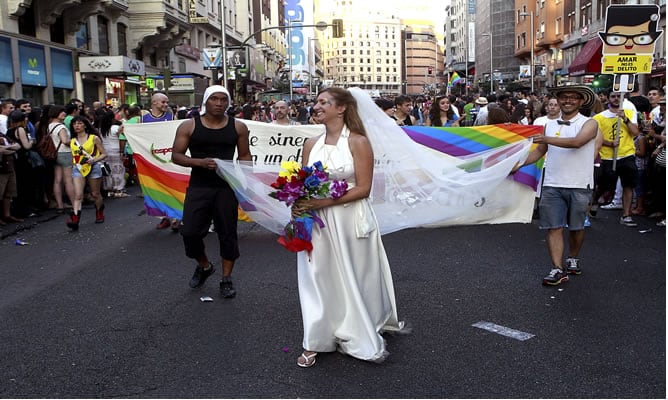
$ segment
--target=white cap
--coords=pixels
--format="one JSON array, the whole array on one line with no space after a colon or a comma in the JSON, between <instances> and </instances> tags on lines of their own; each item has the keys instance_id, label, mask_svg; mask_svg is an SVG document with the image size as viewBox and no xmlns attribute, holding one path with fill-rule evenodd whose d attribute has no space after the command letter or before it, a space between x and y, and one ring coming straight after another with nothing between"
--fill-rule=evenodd
<instances>
[{"instance_id":1,"label":"white cap","mask_svg":"<svg viewBox=\"0 0 668 400\"><path fill-rule=\"evenodd\" d=\"M214 85L209 87L205 90L200 111L200 115L205 115L206 111L206 103L208 99L212 94L217 93L223 93L227 95L228 99L230 98L230 94L226 88L220 85Z\"/></svg>"}]
</instances>

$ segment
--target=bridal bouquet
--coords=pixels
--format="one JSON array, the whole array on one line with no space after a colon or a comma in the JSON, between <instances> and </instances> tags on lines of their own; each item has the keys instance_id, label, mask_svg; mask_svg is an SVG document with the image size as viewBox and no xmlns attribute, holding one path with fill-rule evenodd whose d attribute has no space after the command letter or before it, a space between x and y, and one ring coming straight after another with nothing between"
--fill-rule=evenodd
<instances>
[{"instance_id":1,"label":"bridal bouquet","mask_svg":"<svg viewBox=\"0 0 668 400\"><path fill-rule=\"evenodd\" d=\"M320 161L316 162L310 167L302 167L296 161L281 162L281 170L277 179L271 186L275 191L268 195L284 203L289 207L293 205L296 200L303 199L341 198L347 191L348 185L345 180L334 180L330 179L325 167ZM311 241L313 224L317 223L320 227L324 227L322 220L316 216L315 212L309 211L297 217L293 217L285 227L283 234L277 241L287 249L293 252L298 252L304 250L311 251L313 247Z\"/></svg>"}]
</instances>

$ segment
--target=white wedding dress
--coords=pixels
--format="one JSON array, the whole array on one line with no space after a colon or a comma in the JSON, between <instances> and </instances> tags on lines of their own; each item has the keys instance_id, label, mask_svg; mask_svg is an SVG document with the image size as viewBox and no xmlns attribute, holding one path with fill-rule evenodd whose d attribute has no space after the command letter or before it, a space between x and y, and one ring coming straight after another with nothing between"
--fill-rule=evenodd
<instances>
[{"instance_id":1,"label":"white wedding dress","mask_svg":"<svg viewBox=\"0 0 668 400\"><path fill-rule=\"evenodd\" d=\"M303 251L298 254L298 285L304 329L303 348L309 351L322 352L338 351L363 360L381 362L388 355L381 332L386 331L401 331L405 324L398 321L392 277L375 215L368 199L361 200L317 210L317 214L325 224L323 229L314 223L312 239L313 249L311 253ZM349 132L345 127L336 145L325 145L325 134L318 139L309 156L309 165L322 160L332 179L345 179L350 187L355 186L354 163L348 144Z\"/></svg>"}]
</instances>

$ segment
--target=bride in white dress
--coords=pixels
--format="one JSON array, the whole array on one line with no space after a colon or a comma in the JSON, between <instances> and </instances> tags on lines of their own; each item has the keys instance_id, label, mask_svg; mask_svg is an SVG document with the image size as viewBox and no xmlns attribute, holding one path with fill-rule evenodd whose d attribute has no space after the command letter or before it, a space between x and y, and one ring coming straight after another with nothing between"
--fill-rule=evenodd
<instances>
[{"instance_id":1,"label":"bride in white dress","mask_svg":"<svg viewBox=\"0 0 668 400\"><path fill-rule=\"evenodd\" d=\"M296 363L302 367L314 366L317 353L338 351L363 360L381 362L388 356L382 331L401 331L405 325L398 321L393 284L388 260L382 243L377 221L369 199L372 185L374 162L373 151L358 113L357 103L349 91L338 88L329 88L320 93L313 109L315 120L325 125L326 133L308 140L304 147L303 165L310 165L319 160L326 166L331 178L348 181L349 190L343 197L336 199L315 199L297 202L293 207L293 216L314 209L325 225L322 229L314 224L312 238L313 249L310 253L303 251L298 254L298 284L304 331L303 345L304 351Z\"/></svg>"}]
</instances>

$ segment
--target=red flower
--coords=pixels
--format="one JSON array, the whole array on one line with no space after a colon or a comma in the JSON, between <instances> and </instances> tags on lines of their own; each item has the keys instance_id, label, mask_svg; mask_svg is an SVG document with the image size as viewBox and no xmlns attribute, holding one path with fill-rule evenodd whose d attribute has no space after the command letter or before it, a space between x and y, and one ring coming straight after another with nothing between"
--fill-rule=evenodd
<instances>
[{"instance_id":1,"label":"red flower","mask_svg":"<svg viewBox=\"0 0 668 400\"><path fill-rule=\"evenodd\" d=\"M289 238L285 236L280 236L277 241L280 244L288 250L292 252L299 252L305 250L309 251L309 252L313 249L313 245L310 241L306 241L298 238Z\"/></svg>"}]
</instances>

